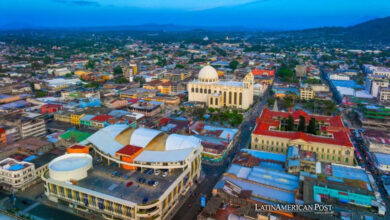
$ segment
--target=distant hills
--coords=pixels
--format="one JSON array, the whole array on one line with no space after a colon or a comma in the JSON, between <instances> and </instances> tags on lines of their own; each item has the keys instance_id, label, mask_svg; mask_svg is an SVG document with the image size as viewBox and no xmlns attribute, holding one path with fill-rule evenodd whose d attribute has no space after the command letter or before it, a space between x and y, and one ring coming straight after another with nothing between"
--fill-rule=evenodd
<instances>
[{"instance_id":1,"label":"distant hills","mask_svg":"<svg viewBox=\"0 0 390 220\"><path fill-rule=\"evenodd\" d=\"M29 24L14 23L0 26L0 30L4 31L27 30L54 30L52 29L87 31L162 31L167 32L200 31L231 32L253 32L283 33L295 34L304 37L310 35L313 37L317 36L341 40L369 41L376 42L390 43L390 15L389 17L379 18L371 20L355 25L347 27L329 27L290 31L272 31L253 29L241 26L214 26L205 27L189 26L170 24L149 24L125 26L90 27L60 28L51 28L36 26Z\"/></svg>"},{"instance_id":2,"label":"distant hills","mask_svg":"<svg viewBox=\"0 0 390 220\"><path fill-rule=\"evenodd\" d=\"M289 33L302 34L311 34L315 35L332 37L335 39L342 39L362 41L374 41L379 42L390 43L390 15L389 17L379 18L371 20L355 25L347 27L326 27L322 28L308 29L300 31L292 31Z\"/></svg>"}]
</instances>

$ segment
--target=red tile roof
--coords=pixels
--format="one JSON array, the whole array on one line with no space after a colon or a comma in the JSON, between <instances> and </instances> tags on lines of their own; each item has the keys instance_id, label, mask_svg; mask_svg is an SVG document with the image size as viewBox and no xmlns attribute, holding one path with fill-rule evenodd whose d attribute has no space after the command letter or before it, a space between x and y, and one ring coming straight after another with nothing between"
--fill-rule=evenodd
<instances>
[{"instance_id":1,"label":"red tile roof","mask_svg":"<svg viewBox=\"0 0 390 220\"><path fill-rule=\"evenodd\" d=\"M255 75L259 75L264 76L262 75L270 76L274 76L275 72L275 70L271 70L259 69L252 69L252 74Z\"/></svg>"},{"instance_id":2,"label":"red tile roof","mask_svg":"<svg viewBox=\"0 0 390 220\"><path fill-rule=\"evenodd\" d=\"M260 117L256 121L257 125L253 133L254 134L277 137L283 138L287 138L293 140L297 139L301 139L308 142L314 142L330 144L339 145L350 147L353 146L350 140L349 136L350 132L348 128L344 127L340 116L332 116L310 115L302 110L298 110L293 112L280 112L272 111L265 107ZM289 132L273 130L269 130L271 126L279 126L280 122L279 120L283 118L287 118L291 115L295 121L299 121L299 117L304 116L307 123L310 119L310 118L314 118L321 123L321 122L325 122L321 129L333 135L333 137L324 137L301 132Z\"/></svg>"},{"instance_id":3,"label":"red tile roof","mask_svg":"<svg viewBox=\"0 0 390 220\"><path fill-rule=\"evenodd\" d=\"M91 121L95 121L104 122L113 117L114 116L102 114L100 115L98 115L92 118Z\"/></svg>"},{"instance_id":4,"label":"red tile roof","mask_svg":"<svg viewBox=\"0 0 390 220\"><path fill-rule=\"evenodd\" d=\"M116 154L119 154L131 156L132 155L143 149L143 148L131 145L127 145L125 146L116 152Z\"/></svg>"}]
</instances>

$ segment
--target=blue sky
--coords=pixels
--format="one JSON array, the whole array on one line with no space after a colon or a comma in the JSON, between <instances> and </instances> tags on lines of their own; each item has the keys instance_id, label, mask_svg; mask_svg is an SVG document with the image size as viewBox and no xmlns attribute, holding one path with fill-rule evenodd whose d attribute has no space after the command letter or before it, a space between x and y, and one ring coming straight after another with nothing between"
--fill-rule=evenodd
<instances>
[{"instance_id":1,"label":"blue sky","mask_svg":"<svg viewBox=\"0 0 390 220\"><path fill-rule=\"evenodd\" d=\"M0 26L14 23L46 27L65 27L98 26L133 25L146 24L171 24L193 26L240 26L258 29L297 29L328 26L347 26L378 17L390 16L390 0L0 0Z\"/></svg>"}]
</instances>

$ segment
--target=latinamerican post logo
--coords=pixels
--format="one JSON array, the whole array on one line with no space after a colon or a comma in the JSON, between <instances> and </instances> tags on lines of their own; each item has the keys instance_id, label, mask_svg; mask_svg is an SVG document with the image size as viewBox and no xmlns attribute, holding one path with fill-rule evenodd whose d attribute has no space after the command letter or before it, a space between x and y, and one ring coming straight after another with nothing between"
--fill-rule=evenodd
<instances>
[{"instance_id":1,"label":"latinamerican post logo","mask_svg":"<svg viewBox=\"0 0 390 220\"><path fill-rule=\"evenodd\" d=\"M302 212L300 213L305 213L326 214L331 214L333 213L333 209L332 205L318 204L307 204L303 205L295 204L284 204L264 205L259 205L257 203L255 208L257 212L268 212L275 211L297 213Z\"/></svg>"}]
</instances>

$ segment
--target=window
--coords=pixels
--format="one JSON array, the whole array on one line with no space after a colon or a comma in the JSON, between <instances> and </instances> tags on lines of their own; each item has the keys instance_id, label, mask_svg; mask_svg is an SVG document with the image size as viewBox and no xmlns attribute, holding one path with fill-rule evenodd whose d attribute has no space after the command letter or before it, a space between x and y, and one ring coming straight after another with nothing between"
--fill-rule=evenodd
<instances>
[{"instance_id":1,"label":"window","mask_svg":"<svg viewBox=\"0 0 390 220\"><path fill-rule=\"evenodd\" d=\"M239 96L239 105L242 105L242 93L240 91Z\"/></svg>"},{"instance_id":2,"label":"window","mask_svg":"<svg viewBox=\"0 0 390 220\"><path fill-rule=\"evenodd\" d=\"M211 89L210 90L209 88L208 93L211 94Z\"/></svg>"},{"instance_id":3,"label":"window","mask_svg":"<svg viewBox=\"0 0 390 220\"><path fill-rule=\"evenodd\" d=\"M234 92L234 103L236 106L237 102L237 92Z\"/></svg>"},{"instance_id":4,"label":"window","mask_svg":"<svg viewBox=\"0 0 390 220\"><path fill-rule=\"evenodd\" d=\"M224 100L224 104L226 105L226 93L225 91L223 96Z\"/></svg>"},{"instance_id":5,"label":"window","mask_svg":"<svg viewBox=\"0 0 390 220\"><path fill-rule=\"evenodd\" d=\"M198 93L198 88L196 88L196 93Z\"/></svg>"},{"instance_id":6,"label":"window","mask_svg":"<svg viewBox=\"0 0 390 220\"><path fill-rule=\"evenodd\" d=\"M258 142L258 138L256 136L255 140L256 144Z\"/></svg>"},{"instance_id":7,"label":"window","mask_svg":"<svg viewBox=\"0 0 390 220\"><path fill-rule=\"evenodd\" d=\"M201 87L200 89L200 93L203 93L203 89Z\"/></svg>"},{"instance_id":8,"label":"window","mask_svg":"<svg viewBox=\"0 0 390 220\"><path fill-rule=\"evenodd\" d=\"M210 104L213 105L213 98L210 98Z\"/></svg>"},{"instance_id":9,"label":"window","mask_svg":"<svg viewBox=\"0 0 390 220\"><path fill-rule=\"evenodd\" d=\"M75 193L76 193L76 200L79 201L80 201L80 194L77 190Z\"/></svg>"},{"instance_id":10,"label":"window","mask_svg":"<svg viewBox=\"0 0 390 220\"><path fill-rule=\"evenodd\" d=\"M72 194L72 191L69 189L67 189L67 195L69 199L73 199L72 196L73 198Z\"/></svg>"},{"instance_id":11,"label":"window","mask_svg":"<svg viewBox=\"0 0 390 220\"><path fill-rule=\"evenodd\" d=\"M348 163L349 161L349 159L347 158L345 158L345 162Z\"/></svg>"},{"instance_id":12,"label":"window","mask_svg":"<svg viewBox=\"0 0 390 220\"><path fill-rule=\"evenodd\" d=\"M215 105L218 105L218 98L216 98L215 101Z\"/></svg>"},{"instance_id":13,"label":"window","mask_svg":"<svg viewBox=\"0 0 390 220\"><path fill-rule=\"evenodd\" d=\"M232 92L229 92L229 104L232 104Z\"/></svg>"}]
</instances>

